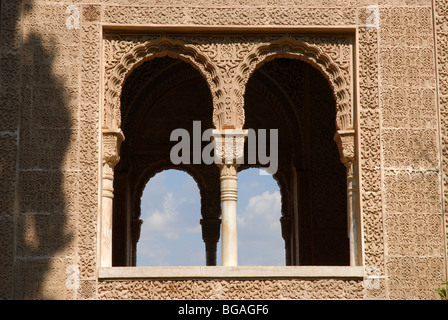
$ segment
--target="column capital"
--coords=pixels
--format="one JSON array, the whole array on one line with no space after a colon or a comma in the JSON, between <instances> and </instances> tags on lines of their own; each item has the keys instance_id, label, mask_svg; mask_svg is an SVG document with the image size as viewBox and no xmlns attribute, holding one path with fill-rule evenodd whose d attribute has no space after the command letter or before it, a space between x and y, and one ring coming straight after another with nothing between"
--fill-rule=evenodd
<instances>
[{"instance_id":1,"label":"column capital","mask_svg":"<svg viewBox=\"0 0 448 320\"><path fill-rule=\"evenodd\" d=\"M248 134L248 130L238 129L216 129L212 131L212 138L214 143L215 157L215 163L219 165L222 164L241 164L244 157L244 143L246 138Z\"/></svg>"},{"instance_id":2,"label":"column capital","mask_svg":"<svg viewBox=\"0 0 448 320\"><path fill-rule=\"evenodd\" d=\"M102 129L102 154L103 164L107 164L112 170L118 162L120 158L119 156L121 145L124 140L123 132L119 129Z\"/></svg>"},{"instance_id":3,"label":"column capital","mask_svg":"<svg viewBox=\"0 0 448 320\"><path fill-rule=\"evenodd\" d=\"M221 219L217 218L205 218L200 220L200 222L202 229L202 237L205 243L206 242L212 242L216 243L219 241L220 235Z\"/></svg>"},{"instance_id":4,"label":"column capital","mask_svg":"<svg viewBox=\"0 0 448 320\"><path fill-rule=\"evenodd\" d=\"M354 162L355 158L355 130L338 130L335 135L334 139L338 146L341 161L344 165L349 166Z\"/></svg>"}]
</instances>

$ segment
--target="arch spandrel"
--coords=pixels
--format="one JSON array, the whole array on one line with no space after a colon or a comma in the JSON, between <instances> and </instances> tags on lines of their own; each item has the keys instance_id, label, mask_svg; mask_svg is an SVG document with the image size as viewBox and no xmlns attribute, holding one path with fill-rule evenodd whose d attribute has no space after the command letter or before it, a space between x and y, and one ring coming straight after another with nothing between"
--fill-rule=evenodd
<instances>
[{"instance_id":1,"label":"arch spandrel","mask_svg":"<svg viewBox=\"0 0 448 320\"><path fill-rule=\"evenodd\" d=\"M131 72L145 61L158 57L167 56L180 59L189 63L198 70L205 79L210 90L213 101L213 124L216 129L242 129L245 123L244 102L245 88L250 77L256 69L266 62L279 57L297 59L304 61L312 65L321 72L328 81L332 89L336 104L336 127L338 131L350 132L354 134L353 127L353 104L351 82L350 49L341 58L340 45L341 38L346 41L348 37L327 36L317 37L292 37L283 35L275 36L249 36L246 44L241 41L245 37L238 37L238 41L232 42L224 36L179 36L174 35L169 37L165 36L143 42L141 37L136 41L126 41L119 51L124 53L113 61L107 61L106 66L105 102L103 121L103 128L110 129L121 128L120 96L124 81ZM224 56L219 52L228 52L230 46L234 46L235 55L231 57ZM207 37L212 45L204 45ZM108 56L115 56L110 51Z\"/></svg>"},{"instance_id":2,"label":"arch spandrel","mask_svg":"<svg viewBox=\"0 0 448 320\"><path fill-rule=\"evenodd\" d=\"M216 68L207 56L199 52L194 46L188 45L180 41L164 37L157 39L145 42L132 46L133 43L128 44L129 49L114 65L105 67L112 70L106 77L105 103L103 118L103 128L112 129L121 128L121 111L120 100L122 87L126 79L132 72L136 68L146 61L159 57L168 56L180 59L190 64L198 70L205 79L211 91L214 102L220 96L219 89L221 80L217 73Z\"/></svg>"},{"instance_id":3,"label":"arch spandrel","mask_svg":"<svg viewBox=\"0 0 448 320\"><path fill-rule=\"evenodd\" d=\"M336 130L353 130L353 108L351 96L352 90L349 84L353 82L348 77L350 72L344 71L343 68L347 68L347 63L336 61L331 57L339 55L339 52L329 52L323 51L333 48L328 46L322 50L319 45L303 40L296 40L289 37L285 37L268 43L262 43L246 56L238 68L238 72L234 80L235 87L242 92L238 95L244 96L244 92L247 82L254 71L265 63L276 58L288 58L301 60L310 64L321 72L328 81L332 89L336 104ZM350 61L350 57L344 57L346 60ZM337 46L332 51L338 51Z\"/></svg>"}]
</instances>

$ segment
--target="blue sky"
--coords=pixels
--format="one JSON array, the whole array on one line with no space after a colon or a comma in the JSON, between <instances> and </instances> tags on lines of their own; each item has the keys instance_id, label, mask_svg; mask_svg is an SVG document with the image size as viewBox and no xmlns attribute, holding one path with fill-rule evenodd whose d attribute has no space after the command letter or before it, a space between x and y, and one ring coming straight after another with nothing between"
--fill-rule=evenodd
<instances>
[{"instance_id":1,"label":"blue sky","mask_svg":"<svg viewBox=\"0 0 448 320\"><path fill-rule=\"evenodd\" d=\"M205 265L205 246L202 239L200 224L200 201L199 190L194 180L186 173L175 170L167 170L156 175L149 181L144 191L141 201L141 217L143 221L140 239L137 246L137 266L190 266ZM284 242L281 236L280 224L279 220L281 215L281 200L278 185L271 175L260 175L258 169L248 169L238 174L238 247L239 265L285 265ZM218 259L217 264L221 265L220 250L221 243L218 242Z\"/></svg>"}]
</instances>

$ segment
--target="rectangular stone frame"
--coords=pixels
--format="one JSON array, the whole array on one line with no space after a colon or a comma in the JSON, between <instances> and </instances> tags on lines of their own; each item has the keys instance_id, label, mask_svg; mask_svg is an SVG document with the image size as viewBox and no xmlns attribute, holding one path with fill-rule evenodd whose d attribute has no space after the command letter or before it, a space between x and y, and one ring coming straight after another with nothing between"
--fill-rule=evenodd
<instances>
[{"instance_id":1,"label":"rectangular stone frame","mask_svg":"<svg viewBox=\"0 0 448 320\"><path fill-rule=\"evenodd\" d=\"M19 78L23 75L15 66L22 64L23 56L19 45L31 30L70 45L60 46L59 57L72 57L71 52L78 53L69 65L58 61L58 65L68 78L79 80L79 89L75 97L77 134L69 160L73 162L75 184L67 182L66 191L74 198L68 214L73 220L74 237L70 243L70 253L60 252L50 258L55 264L53 270L47 274L48 286L42 290L53 295L77 299L114 298L205 298L335 298L422 299L437 298L434 290L447 276L447 201L448 180L445 175L448 157L443 151L447 144L448 102L448 78L446 74L448 0L380 0L376 1L348 0L343 3L337 0L260 0L255 3L242 0L223 0L222 5L207 4L198 0L129 0L101 0L60 2L37 0L26 2L2 1L2 39L14 38L9 47L5 49L1 77L7 88L2 137L6 152L5 177L14 184L3 188L8 214L2 217L9 241L4 241L6 261L19 261L16 265L7 264L7 276L3 283L9 291L20 290L13 277L31 279L37 272L36 261L50 259L45 255L33 261L27 254L14 251L19 240L13 230L19 226L17 198L17 191L28 183L29 175L20 165L18 157L26 157L19 136L17 111L22 108L19 102L27 96ZM364 282L357 276L354 282L326 277L310 278L296 274L289 279L269 278L257 281L209 279L205 281L191 280L182 281L118 278L107 274L108 270L100 268L100 234L99 229L102 195L102 156L101 107L103 103L103 85L102 50L103 26L109 30L142 27L160 31L166 28L183 28L187 32L195 32L206 26L221 30L235 30L242 26L255 31L265 26L274 30L300 27L308 31L328 31L349 28L356 30L356 114L360 207ZM4 18L19 6L24 7L32 3L34 17L20 16L16 24ZM372 13L367 7L371 3L378 4L381 28L367 28L366 24ZM77 11L65 12L69 5L79 9L79 25L73 22L69 34L64 21ZM66 267L75 266L76 286L65 288ZM423 187L432 197L424 198L425 212L421 212L418 201L403 204L406 199L418 199ZM422 147L425 157L410 157L417 150L410 142L429 142ZM400 146L393 143L403 136L407 138ZM40 195L34 190L28 190L36 200ZM393 193L397 184L401 186L401 192ZM406 234L398 230L401 226L407 228ZM428 93L428 101L418 99ZM398 93L406 95L404 101Z\"/></svg>"},{"instance_id":2,"label":"rectangular stone frame","mask_svg":"<svg viewBox=\"0 0 448 320\"><path fill-rule=\"evenodd\" d=\"M392 80L380 76L395 76L394 71L387 70L394 67L386 59L393 56L395 41L406 35L389 18L398 15L403 18L417 14L431 12L431 4L421 1L415 4L398 8L392 4L383 4L379 6L386 19L382 21L382 29L368 27L366 23L369 16L366 5L351 1L352 4L342 8L330 7L320 11L317 3L305 8L270 7L266 9L273 16L271 21L251 20L244 22L238 20L242 12L251 11L254 15L264 8L231 7L216 8L202 7L169 7L169 11L173 18L167 20L166 16L159 21L159 14L168 7L121 6L107 5L102 6L102 27L112 30L132 30L136 27L160 31L181 28L187 32L196 32L209 25L209 31L234 31L246 24L248 32L258 30L265 25L270 25L271 30L286 30L301 27L303 31L353 30L355 34L355 60L354 81L356 105L355 111L358 157L357 167L359 175L359 206L361 233L362 259L364 283L358 280L345 287L351 298L374 298L421 297L428 293L429 288L425 287L421 290L414 289L410 294L408 283L417 283L421 275L412 273L404 278L394 270L406 266L407 260L417 264L421 260L427 261L425 270L433 274L437 269L440 275L439 280L446 276L446 263L443 257L437 254L430 257L420 257L413 255L408 260L406 254L395 256L390 254L390 250L401 246L393 238L389 228L400 216L388 211L397 200L387 197L386 191L394 183L394 179L417 179L417 174L405 172L404 165L394 167L389 164L393 156L384 156L382 152L389 147L387 135L395 131L382 129L382 120L386 119L387 104L382 100L388 92L387 83ZM291 285L299 289L312 288L318 292L323 292L323 287L315 286L315 282L290 280L286 283L273 280L265 280L261 286L279 285L285 288ZM434 33L423 26L423 34L411 34L411 43L418 43L423 38L422 46L429 49L429 54L434 52ZM106 298L112 296L115 289L114 282L106 281L108 270L102 269L98 272L104 279L100 278L99 287L99 295ZM162 282L149 280L139 285L147 289L163 286ZM442 243L436 239L428 246L443 247L441 254L446 255L446 232ZM213 288L229 285L223 281L211 282ZM120 281L120 287L132 286L133 280ZM423 68L423 73L416 78L432 77L428 70ZM330 279L324 282L327 288L338 284ZM433 176L424 181L433 188ZM436 194L440 194L441 187L434 186ZM103 29L99 28L94 33L101 34ZM385 43L386 49L380 48L380 43ZM407 29L414 26L406 23ZM179 284L178 288L182 288L184 284ZM172 291L170 297L176 296ZM429 43L423 42L429 39Z\"/></svg>"},{"instance_id":3,"label":"rectangular stone frame","mask_svg":"<svg viewBox=\"0 0 448 320\"><path fill-rule=\"evenodd\" d=\"M258 279L319 278L337 278L356 279L360 280L364 278L364 269L362 265L362 253L360 249L355 255L352 266L342 267L311 266L305 267L235 267L166 267L162 268L154 267L129 267L125 268L111 267L107 263L99 268L99 278L102 280L142 278L151 279L181 279L185 280L192 279L220 278L245 279ZM189 35L198 32L205 34L249 34L253 33L262 34L278 34L289 33L311 35L329 34L348 35L356 38L357 29L352 27L276 27L214 26L189 27L177 26L136 26L111 24L113 25L103 25L103 33L112 33L116 34L127 33L145 34L170 32ZM361 245L361 233L358 231L356 242ZM350 83L354 94L357 90L353 87L354 83ZM359 207L354 209L359 217ZM358 230L362 229L358 225Z\"/></svg>"}]
</instances>

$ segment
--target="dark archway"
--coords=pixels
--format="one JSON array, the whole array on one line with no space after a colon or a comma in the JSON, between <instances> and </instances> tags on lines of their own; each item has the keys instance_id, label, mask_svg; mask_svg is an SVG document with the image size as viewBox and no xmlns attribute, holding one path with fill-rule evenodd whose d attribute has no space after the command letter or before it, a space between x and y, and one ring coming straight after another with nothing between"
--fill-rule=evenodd
<instances>
[{"instance_id":1,"label":"dark archway","mask_svg":"<svg viewBox=\"0 0 448 320\"><path fill-rule=\"evenodd\" d=\"M278 171L274 174L282 189L282 232L285 242L288 265L349 265L349 245L347 229L347 191L345 166L341 163L337 146L333 138L336 131L335 121L336 107L332 92L328 82L317 69L300 60L281 58L277 58L265 63L254 72L247 85L245 99L246 128L261 129L278 129Z\"/></svg>"},{"instance_id":2,"label":"dark archway","mask_svg":"<svg viewBox=\"0 0 448 320\"><path fill-rule=\"evenodd\" d=\"M193 148L193 139L200 144L201 151L211 141L201 141L202 131L213 127L212 120L213 109L212 98L206 82L198 70L186 62L166 56L146 61L127 78L122 91L121 108L123 132L126 138L121 147L120 161L115 168L114 190L113 259L113 266L136 265L136 245L140 236L141 218L140 199L147 181L158 172L168 169L178 169L188 172L198 184L201 196L201 218L202 234L206 247L206 265L216 264L216 244L219 239L220 204L219 191L219 170L215 164L193 163L193 150L190 150L190 159L189 163L174 164L170 156L170 151L179 141L171 141L171 133L175 130L185 130L191 138L190 144ZM193 127L200 124L199 137Z\"/></svg>"}]
</instances>

